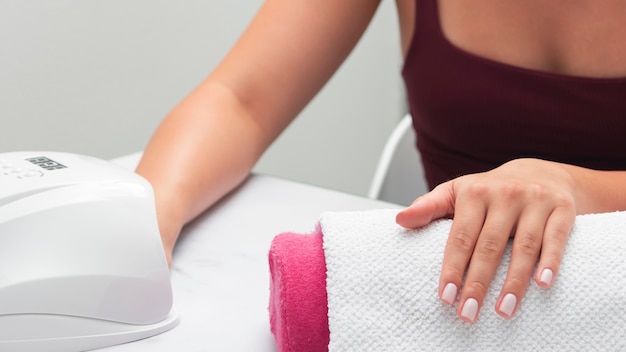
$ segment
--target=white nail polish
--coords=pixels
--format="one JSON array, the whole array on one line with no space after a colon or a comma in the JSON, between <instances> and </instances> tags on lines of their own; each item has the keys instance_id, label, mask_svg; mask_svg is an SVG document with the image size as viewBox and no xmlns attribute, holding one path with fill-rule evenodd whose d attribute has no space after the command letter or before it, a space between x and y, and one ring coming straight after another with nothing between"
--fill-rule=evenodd
<instances>
[{"instance_id":1,"label":"white nail polish","mask_svg":"<svg viewBox=\"0 0 626 352\"><path fill-rule=\"evenodd\" d=\"M515 295L511 293L507 293L504 297L501 302L499 309L500 312L505 315L509 317L511 317L514 311L517 301L517 299Z\"/></svg>"},{"instance_id":2,"label":"white nail polish","mask_svg":"<svg viewBox=\"0 0 626 352\"><path fill-rule=\"evenodd\" d=\"M473 298L468 298L465 302L462 309L461 316L470 322L474 322L476 319L478 311L478 304L477 300Z\"/></svg>"},{"instance_id":3,"label":"white nail polish","mask_svg":"<svg viewBox=\"0 0 626 352\"><path fill-rule=\"evenodd\" d=\"M443 290L441 298L444 303L451 305L456 301L457 291L457 287L456 285L452 283L448 283Z\"/></svg>"},{"instance_id":4,"label":"white nail polish","mask_svg":"<svg viewBox=\"0 0 626 352\"><path fill-rule=\"evenodd\" d=\"M551 269L547 268L543 270L540 277L540 281L543 285L548 286L550 286L552 282L553 278L553 273Z\"/></svg>"}]
</instances>

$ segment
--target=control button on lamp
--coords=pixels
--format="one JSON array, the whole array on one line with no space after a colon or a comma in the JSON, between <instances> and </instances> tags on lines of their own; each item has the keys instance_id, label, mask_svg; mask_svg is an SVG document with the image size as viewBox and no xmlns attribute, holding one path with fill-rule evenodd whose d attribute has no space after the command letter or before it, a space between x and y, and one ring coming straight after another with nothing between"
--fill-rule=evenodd
<instances>
[{"instance_id":1,"label":"control button on lamp","mask_svg":"<svg viewBox=\"0 0 626 352\"><path fill-rule=\"evenodd\" d=\"M29 170L22 175L25 177L35 177L39 176L39 177L43 176L43 173L39 171L35 170Z\"/></svg>"}]
</instances>

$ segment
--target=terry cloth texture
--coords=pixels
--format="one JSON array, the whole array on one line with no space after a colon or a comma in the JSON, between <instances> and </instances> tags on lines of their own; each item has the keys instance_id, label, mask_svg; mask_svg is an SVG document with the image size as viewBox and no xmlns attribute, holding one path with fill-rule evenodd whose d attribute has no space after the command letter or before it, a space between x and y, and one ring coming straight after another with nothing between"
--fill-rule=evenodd
<instances>
[{"instance_id":1,"label":"terry cloth texture","mask_svg":"<svg viewBox=\"0 0 626 352\"><path fill-rule=\"evenodd\" d=\"M506 320L495 313L494 307L506 274L510 257L510 244L490 287L477 322L473 324L464 323L457 317L456 306L446 306L438 300L437 291L444 247L451 224L451 220L439 220L420 230L405 230L395 223L396 210L375 210L359 212L323 213L320 220L327 271L328 320L330 333L329 351L591 351L626 351L626 218L626 212L578 216L567 245L563 260L553 288L544 289L531 282L517 314L512 320ZM297 280L307 280L306 266L301 277L291 278ZM316 286L310 289L324 289Z\"/></svg>"},{"instance_id":2,"label":"terry cloth texture","mask_svg":"<svg viewBox=\"0 0 626 352\"><path fill-rule=\"evenodd\" d=\"M270 279L270 300L269 305L271 330L274 336L276 347L279 352L322 352L328 350L329 337L327 313L326 284L326 270L322 245L322 235L319 229L315 233L306 235L290 233L285 233L278 235L273 239L269 253Z\"/></svg>"}]
</instances>

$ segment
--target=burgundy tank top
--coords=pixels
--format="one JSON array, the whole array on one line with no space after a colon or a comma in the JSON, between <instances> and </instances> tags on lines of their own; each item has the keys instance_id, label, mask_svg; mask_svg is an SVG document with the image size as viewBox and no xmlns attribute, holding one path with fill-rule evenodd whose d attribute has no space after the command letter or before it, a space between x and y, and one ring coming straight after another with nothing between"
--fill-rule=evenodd
<instances>
[{"instance_id":1,"label":"burgundy tank top","mask_svg":"<svg viewBox=\"0 0 626 352\"><path fill-rule=\"evenodd\" d=\"M414 36L402 71L406 87L410 110L427 181L431 187L460 175L488 170L510 160L523 157L532 157L606 170L626 169L626 78L585 78L530 70L483 58L460 49L447 40L441 29L436 0L417 0L417 12Z\"/></svg>"}]
</instances>

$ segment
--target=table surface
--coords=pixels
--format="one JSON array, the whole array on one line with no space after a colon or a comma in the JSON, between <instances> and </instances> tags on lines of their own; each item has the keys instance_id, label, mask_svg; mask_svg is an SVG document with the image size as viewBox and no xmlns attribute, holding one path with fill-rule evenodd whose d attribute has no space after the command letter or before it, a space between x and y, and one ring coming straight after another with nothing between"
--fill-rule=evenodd
<instances>
[{"instance_id":1,"label":"table surface","mask_svg":"<svg viewBox=\"0 0 626 352\"><path fill-rule=\"evenodd\" d=\"M264 175L253 174L240 187L184 228L173 255L173 264L171 272L174 300L174 306L180 317L180 324L171 330L151 338L99 350L112 352L139 351L276 351L269 326L268 304L269 300L269 269L267 257L272 238L282 232L311 233L320 214L325 211L337 211L398 208L396 205ZM131 169L140 157L136 154L112 161Z\"/></svg>"}]
</instances>

